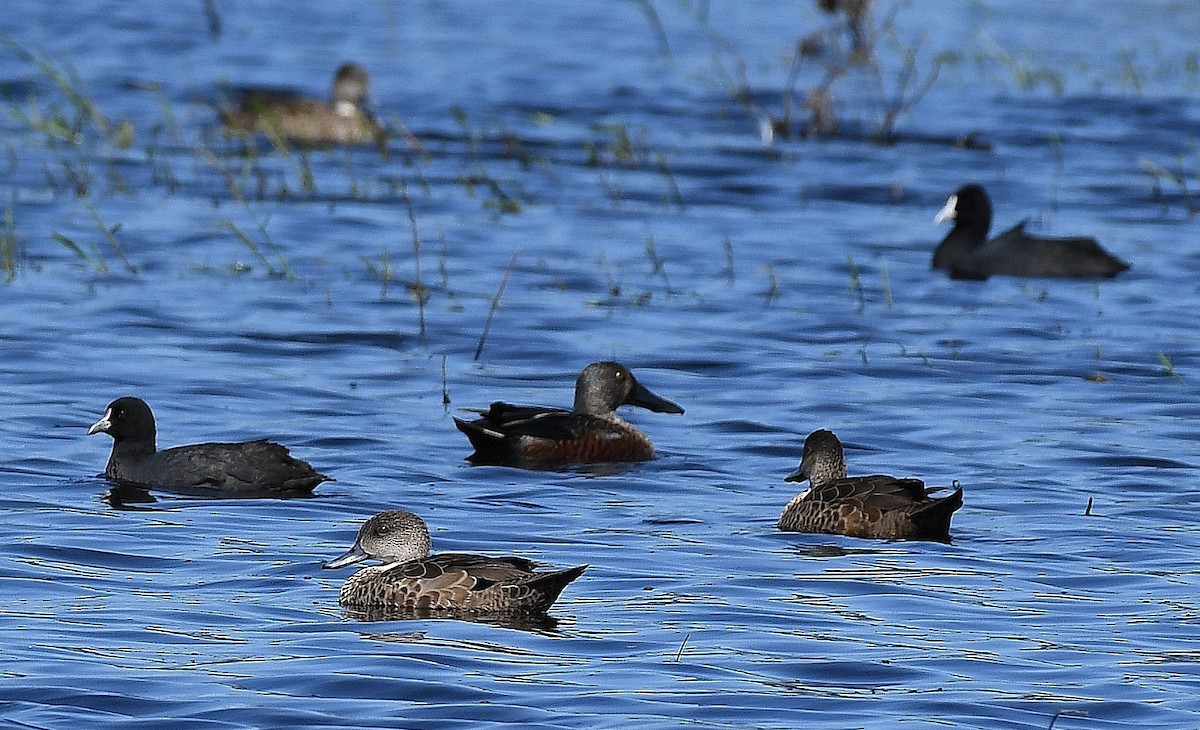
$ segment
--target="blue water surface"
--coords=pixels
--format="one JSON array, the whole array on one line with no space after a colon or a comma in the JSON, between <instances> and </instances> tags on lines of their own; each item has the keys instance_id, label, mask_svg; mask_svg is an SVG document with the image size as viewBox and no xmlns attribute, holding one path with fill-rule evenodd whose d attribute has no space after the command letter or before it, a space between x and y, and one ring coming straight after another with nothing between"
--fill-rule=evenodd
<instances>
[{"instance_id":1,"label":"blue water surface","mask_svg":"<svg viewBox=\"0 0 1200 730\"><path fill-rule=\"evenodd\" d=\"M792 119L804 120L803 95L847 57L849 37L812 3L595 2L117 3L8 2L0 32L1 235L15 253L0 269L0 403L5 411L0 571L0 718L18 728L464 727L963 728L1193 728L1200 725L1195 426L1197 419L1197 161L1200 16L1190 2L876 3L873 62L848 66L830 90L839 130L830 136L763 135L796 91ZM431 620L368 622L343 614L335 599L345 573L319 567L346 549L365 516L401 506L427 519L437 550L519 554L552 566L591 565L555 605L553 625ZM619 359L686 415L627 414L656 441L660 458L646 464L540 472L473 466L452 417L495 400L566 405L578 370L596 359ZM271 437L335 478L308 500L203 500L154 492L151 501L117 501L101 476L111 441L84 435L112 398L143 396L157 413L160 445ZM950 544L872 541L775 531L806 434L830 427L845 441L852 472L913 475L966 490ZM949 280L928 267L941 230L931 220L950 192L970 180L989 187L999 228L1025 218L1040 233L1092 235L1133 268L1113 281ZM353 58L371 71L374 109L396 133L385 149L287 149L225 137L211 105L228 85L281 84L324 96L336 65ZM877 140L890 100L918 89L937 66L930 88ZM788 75L797 41L815 33L827 44Z\"/></svg>"}]
</instances>

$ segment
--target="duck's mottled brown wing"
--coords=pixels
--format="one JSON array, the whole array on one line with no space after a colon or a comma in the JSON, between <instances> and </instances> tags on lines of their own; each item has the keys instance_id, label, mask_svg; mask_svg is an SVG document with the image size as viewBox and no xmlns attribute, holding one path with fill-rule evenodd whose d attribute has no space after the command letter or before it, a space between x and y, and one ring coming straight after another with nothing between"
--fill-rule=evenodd
<instances>
[{"instance_id":1,"label":"duck's mottled brown wing","mask_svg":"<svg viewBox=\"0 0 1200 730\"><path fill-rule=\"evenodd\" d=\"M492 557L468 554L443 553L412 561L386 569L367 568L351 577L343 589L341 601L344 605L387 605L418 609L439 609L492 612L543 611L549 608L564 587L583 572L584 566L551 573L536 573L532 561L516 557Z\"/></svg>"},{"instance_id":2,"label":"duck's mottled brown wing","mask_svg":"<svg viewBox=\"0 0 1200 730\"><path fill-rule=\"evenodd\" d=\"M497 557L460 553L440 553L400 566L393 570L404 570L405 575L416 578L433 578L445 572L460 571L470 574L480 582L488 584L516 581L527 577L535 571L535 564L528 559L512 556ZM481 584L480 589L488 586Z\"/></svg>"},{"instance_id":3,"label":"duck's mottled brown wing","mask_svg":"<svg viewBox=\"0 0 1200 730\"><path fill-rule=\"evenodd\" d=\"M900 479L884 475L840 479L823 485L795 498L784 508L778 524L779 530L826 533L868 538L948 540L951 515L962 505L962 489L942 498L930 498L922 480L916 479Z\"/></svg>"},{"instance_id":4,"label":"duck's mottled brown wing","mask_svg":"<svg viewBox=\"0 0 1200 730\"><path fill-rule=\"evenodd\" d=\"M834 504L852 504L871 511L885 511L898 509L926 499L926 489L923 481L915 478L898 478L887 475L870 475L839 479L811 489L808 498L813 501Z\"/></svg>"}]
</instances>

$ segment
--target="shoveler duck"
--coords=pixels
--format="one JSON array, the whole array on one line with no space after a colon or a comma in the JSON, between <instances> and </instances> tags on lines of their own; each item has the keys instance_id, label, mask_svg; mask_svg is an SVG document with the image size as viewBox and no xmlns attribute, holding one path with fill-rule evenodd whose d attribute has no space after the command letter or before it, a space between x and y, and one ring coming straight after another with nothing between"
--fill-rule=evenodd
<instances>
[{"instance_id":1,"label":"shoveler duck","mask_svg":"<svg viewBox=\"0 0 1200 730\"><path fill-rule=\"evenodd\" d=\"M360 64L350 62L340 66L334 77L330 101L302 97L290 92L274 89L248 89L241 92L238 107L220 109L221 119L230 130L246 133L260 132L271 137L311 145L331 144L354 145L383 142L386 132L363 107L370 86L367 72Z\"/></svg>"},{"instance_id":2,"label":"shoveler duck","mask_svg":"<svg viewBox=\"0 0 1200 730\"><path fill-rule=\"evenodd\" d=\"M960 485L951 495L938 498L929 495L937 489L927 489L920 479L877 475L848 477L842 444L830 430L816 430L806 438L799 468L785 479L794 482L810 481L810 489L794 497L782 511L777 527L785 531L836 534L865 538L934 540L948 542L952 514L964 504Z\"/></svg>"},{"instance_id":3,"label":"shoveler duck","mask_svg":"<svg viewBox=\"0 0 1200 730\"><path fill-rule=\"evenodd\" d=\"M1024 277L1093 278L1112 277L1128 269L1129 265L1105 251L1095 239L1090 237L1051 238L1034 236L1025 232L1023 221L992 239L987 238L992 220L992 205L984 188L977 184L967 184L948 197L946 204L935 217L935 223L953 220L955 225L936 249L932 262L932 268L946 270L952 279L986 279L994 274Z\"/></svg>"},{"instance_id":4,"label":"shoveler duck","mask_svg":"<svg viewBox=\"0 0 1200 730\"><path fill-rule=\"evenodd\" d=\"M391 510L374 515L363 524L351 549L343 555L325 564L324 568L338 568L368 559L380 560L382 565L362 568L348 578L339 592L339 605L354 608L392 608L419 612L432 611L475 613L543 613L549 609L566 586L581 575L588 566L582 565L554 572L536 572L533 561L518 557L494 557L457 553L429 554L431 542L427 526L421 518L407 510Z\"/></svg>"},{"instance_id":5,"label":"shoveler duck","mask_svg":"<svg viewBox=\"0 0 1200 730\"><path fill-rule=\"evenodd\" d=\"M104 474L119 484L208 496L245 497L300 496L310 494L318 484L333 479L318 472L307 462L292 457L286 447L266 440L231 443L204 443L157 450L155 418L148 404L139 397L125 396L111 402L100 419L87 430L88 435L104 432L113 438L113 446Z\"/></svg>"},{"instance_id":6,"label":"shoveler duck","mask_svg":"<svg viewBox=\"0 0 1200 730\"><path fill-rule=\"evenodd\" d=\"M651 440L637 428L620 417L615 410L620 405L632 405L663 413L683 414L683 408L656 395L640 384L628 367L616 362L606 361L589 364L579 375L576 383L574 407L570 410L533 406L517 406L497 401L486 410L480 410L481 418L469 421L455 418L456 425L469 439L475 450L468 460L478 464L545 467L573 463L627 462L653 459L655 452Z\"/></svg>"}]
</instances>

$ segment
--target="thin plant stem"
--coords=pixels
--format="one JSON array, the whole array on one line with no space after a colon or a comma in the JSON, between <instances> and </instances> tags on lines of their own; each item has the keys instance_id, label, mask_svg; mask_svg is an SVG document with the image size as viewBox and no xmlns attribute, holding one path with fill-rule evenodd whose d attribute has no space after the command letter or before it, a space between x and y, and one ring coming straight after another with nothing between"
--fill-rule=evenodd
<instances>
[{"instance_id":1,"label":"thin plant stem","mask_svg":"<svg viewBox=\"0 0 1200 730\"><path fill-rule=\"evenodd\" d=\"M92 216L97 225L101 230L110 246L129 273L137 273L138 269L128 258L119 242L114 235L116 231L120 229L120 223L110 228L104 223L95 207L85 201L84 206Z\"/></svg>"},{"instance_id":2,"label":"thin plant stem","mask_svg":"<svg viewBox=\"0 0 1200 730\"><path fill-rule=\"evenodd\" d=\"M520 251L516 250L505 269L503 276L496 292L492 299L491 303L477 347L474 354L474 360L478 361L481 356L486 339L490 330L494 315L498 307L510 275L519 255Z\"/></svg>"}]
</instances>

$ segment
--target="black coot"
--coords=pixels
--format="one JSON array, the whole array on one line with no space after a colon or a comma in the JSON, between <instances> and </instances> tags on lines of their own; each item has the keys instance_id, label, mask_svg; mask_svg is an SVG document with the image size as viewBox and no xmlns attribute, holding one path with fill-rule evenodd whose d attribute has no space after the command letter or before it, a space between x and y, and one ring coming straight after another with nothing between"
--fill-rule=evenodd
<instances>
[{"instance_id":1,"label":"black coot","mask_svg":"<svg viewBox=\"0 0 1200 730\"><path fill-rule=\"evenodd\" d=\"M993 275L1033 277L1086 278L1112 277L1129 268L1127 264L1105 251L1095 239L1087 237L1047 238L1033 236L1026 233L1022 222L991 240L987 239L992 217L992 207L986 191L978 184L968 184L952 194L935 218L935 223L954 219L955 225L935 251L932 268L946 270L953 279L985 279Z\"/></svg>"},{"instance_id":2,"label":"black coot","mask_svg":"<svg viewBox=\"0 0 1200 730\"><path fill-rule=\"evenodd\" d=\"M151 409L142 399L134 397L121 397L109 404L102 418L89 428L88 434L107 433L115 440L105 472L106 476L122 484L152 487L189 494L244 497L277 496L296 496L310 493L319 484L332 479L316 471L307 463L290 456L286 447L264 440L236 443L207 443L175 447L161 451L156 450L156 425Z\"/></svg>"}]
</instances>

